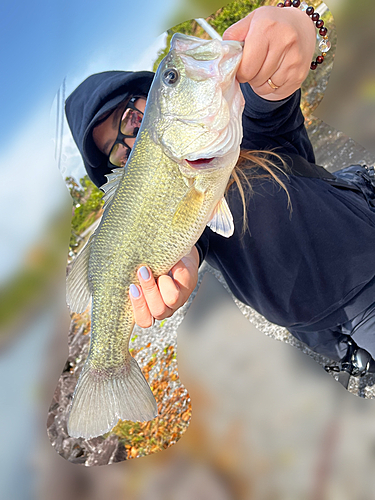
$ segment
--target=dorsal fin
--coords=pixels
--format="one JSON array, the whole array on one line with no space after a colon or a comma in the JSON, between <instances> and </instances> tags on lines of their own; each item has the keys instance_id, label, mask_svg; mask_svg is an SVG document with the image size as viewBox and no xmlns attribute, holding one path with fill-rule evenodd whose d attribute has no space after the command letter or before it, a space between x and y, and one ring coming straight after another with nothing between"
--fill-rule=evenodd
<instances>
[{"instance_id":1,"label":"dorsal fin","mask_svg":"<svg viewBox=\"0 0 375 500\"><path fill-rule=\"evenodd\" d=\"M123 167L112 170L112 173L106 175L108 181L99 188L103 190L104 194L102 198L105 202L103 208L106 208L110 204L123 177L125 169Z\"/></svg>"},{"instance_id":2,"label":"dorsal fin","mask_svg":"<svg viewBox=\"0 0 375 500\"><path fill-rule=\"evenodd\" d=\"M91 236L82 250L77 256L73 262L71 270L68 275L66 281L66 297L67 303L71 310L77 313L81 313L84 312L91 298L91 294L89 286L88 269L90 250L95 237L95 231Z\"/></svg>"},{"instance_id":3,"label":"dorsal fin","mask_svg":"<svg viewBox=\"0 0 375 500\"><path fill-rule=\"evenodd\" d=\"M82 250L73 262L72 268L67 278L67 302L71 310L78 313L83 313L89 302L91 295L89 287L88 270L90 251L91 246L95 238L96 233L94 232ZM104 203L104 210L108 208L117 190L117 188L124 175L124 168L116 168L111 173L106 175L108 182L100 186L104 193L103 197Z\"/></svg>"}]
</instances>

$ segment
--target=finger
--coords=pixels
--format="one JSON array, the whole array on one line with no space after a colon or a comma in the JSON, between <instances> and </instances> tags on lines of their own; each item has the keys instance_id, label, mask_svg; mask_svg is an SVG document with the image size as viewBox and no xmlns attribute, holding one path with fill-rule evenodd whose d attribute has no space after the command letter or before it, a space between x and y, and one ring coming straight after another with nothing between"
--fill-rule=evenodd
<instances>
[{"instance_id":1,"label":"finger","mask_svg":"<svg viewBox=\"0 0 375 500\"><path fill-rule=\"evenodd\" d=\"M268 82L268 77L264 84L256 87L252 85L253 89L257 94L270 100L277 100L282 99L292 94L299 88L306 77L306 70L300 59L300 57L295 50L288 50L284 55L278 67L270 78L272 82L280 88L276 89L272 89Z\"/></svg>"},{"instance_id":2,"label":"finger","mask_svg":"<svg viewBox=\"0 0 375 500\"><path fill-rule=\"evenodd\" d=\"M249 15L237 22L232 25L224 32L223 36L223 40L231 40L244 41L248 32L251 21L254 15L254 11L249 14Z\"/></svg>"},{"instance_id":3,"label":"finger","mask_svg":"<svg viewBox=\"0 0 375 500\"><path fill-rule=\"evenodd\" d=\"M253 28L250 26L248 34L245 40L245 44L243 50L243 55L236 76L239 82L243 83L251 81L259 72L262 68L269 52L269 45L266 38L260 38L256 35L257 27Z\"/></svg>"},{"instance_id":4,"label":"finger","mask_svg":"<svg viewBox=\"0 0 375 500\"><path fill-rule=\"evenodd\" d=\"M159 277L158 282L159 289L164 302L169 308L175 311L183 305L189 297L196 285L198 277L197 272L194 271L195 267L189 260L183 260L184 258L176 264L171 270L169 275L163 275ZM191 268L193 265L193 271Z\"/></svg>"},{"instance_id":5,"label":"finger","mask_svg":"<svg viewBox=\"0 0 375 500\"><path fill-rule=\"evenodd\" d=\"M131 283L129 290L129 294L131 302L133 307L134 317L135 322L142 328L147 328L153 325L153 318L148 308L147 303L143 294L141 288Z\"/></svg>"},{"instance_id":6,"label":"finger","mask_svg":"<svg viewBox=\"0 0 375 500\"><path fill-rule=\"evenodd\" d=\"M299 87L295 85L294 81L287 80L284 84L277 89L272 89L268 82L261 86L253 89L259 96L268 100L273 101L281 100L286 98L293 94ZM274 77L272 77L272 82L274 82Z\"/></svg>"},{"instance_id":7,"label":"finger","mask_svg":"<svg viewBox=\"0 0 375 500\"><path fill-rule=\"evenodd\" d=\"M198 277L197 268L189 259L183 258L171 269L171 273L174 280L178 285L181 294L187 293L188 297L194 289L196 285Z\"/></svg>"},{"instance_id":8,"label":"finger","mask_svg":"<svg viewBox=\"0 0 375 500\"><path fill-rule=\"evenodd\" d=\"M177 263L172 268L168 274L160 277L158 281L158 286L164 301L174 312L185 303L195 288L198 280L199 255L196 247L194 245L190 252Z\"/></svg>"},{"instance_id":9,"label":"finger","mask_svg":"<svg viewBox=\"0 0 375 500\"><path fill-rule=\"evenodd\" d=\"M173 312L179 308L184 303L178 283L169 275L163 275L158 278L158 285L162 299L165 305Z\"/></svg>"},{"instance_id":10,"label":"finger","mask_svg":"<svg viewBox=\"0 0 375 500\"><path fill-rule=\"evenodd\" d=\"M272 82L279 87L284 84L286 79L286 75L281 73L277 75L276 74L283 62L285 56L285 52L281 48L274 50L270 50L267 55L259 72L250 81L249 79L249 84L254 88L258 88L262 86L267 83L269 78L272 78Z\"/></svg>"},{"instance_id":11,"label":"finger","mask_svg":"<svg viewBox=\"0 0 375 500\"><path fill-rule=\"evenodd\" d=\"M181 291L187 290L189 296L194 289L197 284L198 278L199 254L196 246L193 246L190 252L185 256L171 269L171 273L173 278L178 284Z\"/></svg>"},{"instance_id":12,"label":"finger","mask_svg":"<svg viewBox=\"0 0 375 500\"><path fill-rule=\"evenodd\" d=\"M223 34L223 40L236 40L241 42L245 42L241 61L236 76L239 82L243 83L249 81L258 73L267 54L268 46L264 41L262 36L258 41L256 35L254 36L252 28L252 22L255 12L254 11L241 20L229 27Z\"/></svg>"},{"instance_id":13,"label":"finger","mask_svg":"<svg viewBox=\"0 0 375 500\"><path fill-rule=\"evenodd\" d=\"M279 59L278 63L275 61L264 69L250 82L249 82L253 89L258 95L262 97L266 97L279 94L278 90L282 87L282 92L285 92L288 79L288 74L283 65L285 57L285 52ZM270 79L272 83L278 88L273 88L269 81Z\"/></svg>"},{"instance_id":14,"label":"finger","mask_svg":"<svg viewBox=\"0 0 375 500\"><path fill-rule=\"evenodd\" d=\"M155 319L163 319L170 316L173 312L164 302L161 294L157 284L150 270L146 266L142 266L137 273L144 296L151 314Z\"/></svg>"},{"instance_id":15,"label":"finger","mask_svg":"<svg viewBox=\"0 0 375 500\"><path fill-rule=\"evenodd\" d=\"M189 253L181 259L182 261L192 274L196 274L198 273L199 261L199 254L196 246L194 245Z\"/></svg>"}]
</instances>

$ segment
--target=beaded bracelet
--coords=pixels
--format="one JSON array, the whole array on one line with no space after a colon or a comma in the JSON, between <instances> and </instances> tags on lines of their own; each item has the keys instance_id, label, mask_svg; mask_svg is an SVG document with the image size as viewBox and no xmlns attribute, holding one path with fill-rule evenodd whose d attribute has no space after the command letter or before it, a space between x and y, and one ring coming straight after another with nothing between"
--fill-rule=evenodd
<instances>
[{"instance_id":1,"label":"beaded bracelet","mask_svg":"<svg viewBox=\"0 0 375 500\"><path fill-rule=\"evenodd\" d=\"M326 54L331 48L331 44L328 39L327 32L328 31L326 27L324 27L324 21L320 19L320 13L314 12L314 8L299 0L286 0L277 4L278 7L290 7L292 6L296 8L300 7L302 11L305 11L308 16L312 19L316 26L319 31L319 35L322 37L319 45L319 49L322 54L316 57L316 60L311 63L310 69L315 70L317 67L317 65L322 63Z\"/></svg>"}]
</instances>

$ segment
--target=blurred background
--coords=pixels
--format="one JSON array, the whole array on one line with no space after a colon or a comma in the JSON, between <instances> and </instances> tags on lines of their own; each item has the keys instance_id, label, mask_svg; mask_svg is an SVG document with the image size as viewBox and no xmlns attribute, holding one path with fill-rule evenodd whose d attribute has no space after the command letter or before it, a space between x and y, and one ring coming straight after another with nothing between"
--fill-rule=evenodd
<instances>
[{"instance_id":1,"label":"blurred background","mask_svg":"<svg viewBox=\"0 0 375 500\"><path fill-rule=\"evenodd\" d=\"M375 486L375 402L350 395L311 360L291 346L272 340L249 324L214 277L207 274L178 334L179 374L192 399L193 417L189 429L175 446L154 455L105 467L90 469L64 461L51 447L46 432L46 417L53 392L66 360L69 317L65 304L65 270L69 244L72 201L63 179L68 173L78 179L84 174L58 105L88 74L109 69L151 69L166 38L165 30L190 18L207 17L225 4L220 0L144 2L140 5L133 2L91 2L89 10L82 0L37 1L32 4L23 1L0 5L2 81L0 127L1 230L0 255L0 371L4 380L0 389L1 497L19 500L60 498L83 499L193 499L374 499ZM326 122L328 130L349 136L373 155L375 128L375 4L369 0L326 0L336 23L337 45L333 70L323 100L313 114Z\"/></svg>"}]
</instances>

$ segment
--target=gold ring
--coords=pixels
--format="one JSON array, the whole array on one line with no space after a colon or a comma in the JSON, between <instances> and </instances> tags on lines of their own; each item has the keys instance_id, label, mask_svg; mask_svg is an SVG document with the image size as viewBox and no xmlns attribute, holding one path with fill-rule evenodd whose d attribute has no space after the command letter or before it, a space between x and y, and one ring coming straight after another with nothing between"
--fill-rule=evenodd
<instances>
[{"instance_id":1,"label":"gold ring","mask_svg":"<svg viewBox=\"0 0 375 500\"><path fill-rule=\"evenodd\" d=\"M267 82L272 89L275 90L279 88L279 87L272 82L271 78L270 77L267 81Z\"/></svg>"}]
</instances>

